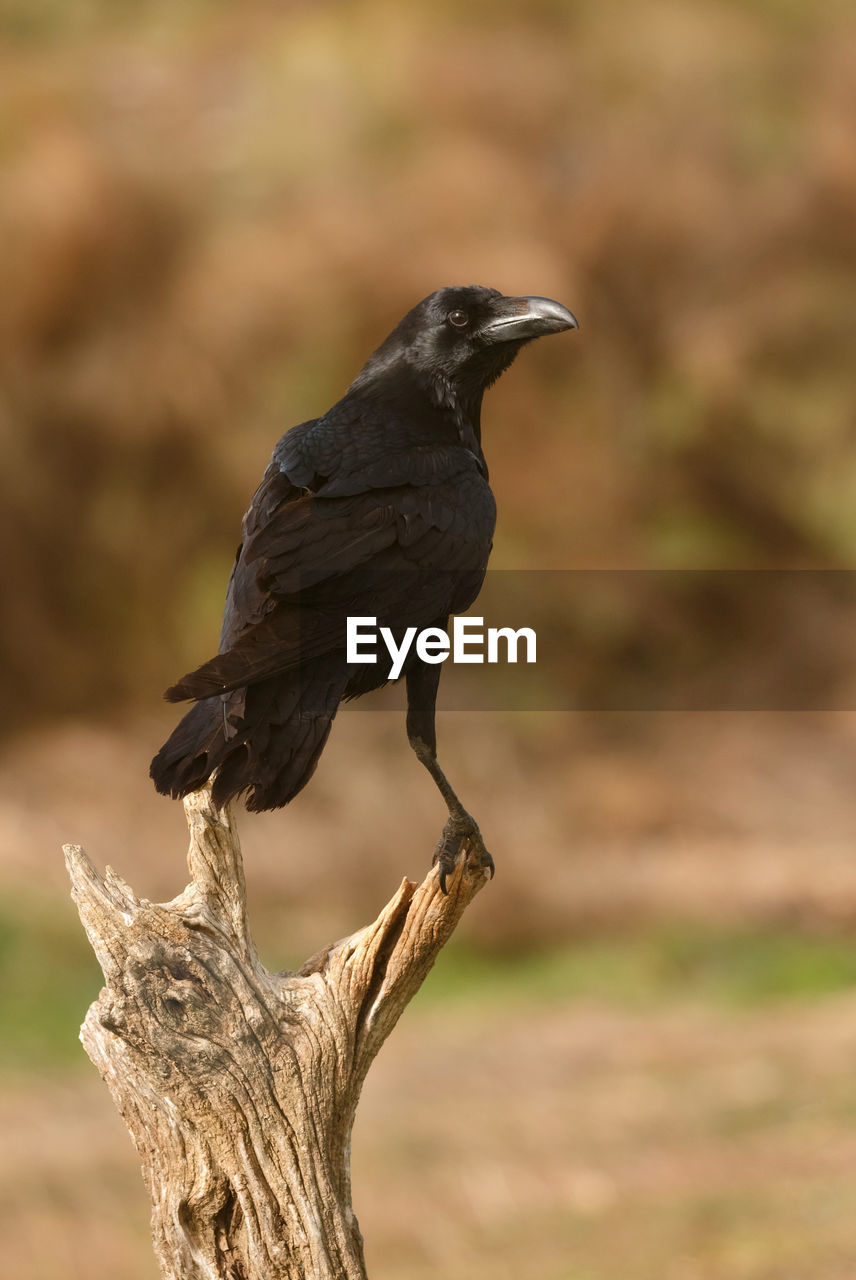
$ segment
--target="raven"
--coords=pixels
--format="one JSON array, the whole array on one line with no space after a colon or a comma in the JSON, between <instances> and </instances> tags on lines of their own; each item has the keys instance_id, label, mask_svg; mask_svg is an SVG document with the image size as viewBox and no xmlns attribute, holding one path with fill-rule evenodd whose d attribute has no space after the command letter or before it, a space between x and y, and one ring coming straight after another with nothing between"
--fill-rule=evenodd
<instances>
[{"instance_id":1,"label":"raven","mask_svg":"<svg viewBox=\"0 0 856 1280\"><path fill-rule=\"evenodd\" d=\"M159 792L180 798L212 780L212 799L219 806L244 793L251 812L284 806L304 787L314 771L340 702L382 686L390 679L390 663L348 664L345 637L348 616L372 616L400 640L407 628L447 627L449 616L467 610L481 589L492 544L496 511L481 443L480 417L483 392L508 368L523 345L540 336L578 327L572 312L547 297L508 297L488 287L440 288L414 307L373 354L341 400L323 416L295 426L280 439L242 523L243 537L229 581L218 654L166 691L168 701L196 700L152 762L150 774ZM436 759L435 709L441 666L423 662L412 647L405 662L408 740L441 792L450 813L435 855L443 886L465 839L493 873L493 865L477 826L458 799Z\"/></svg>"}]
</instances>

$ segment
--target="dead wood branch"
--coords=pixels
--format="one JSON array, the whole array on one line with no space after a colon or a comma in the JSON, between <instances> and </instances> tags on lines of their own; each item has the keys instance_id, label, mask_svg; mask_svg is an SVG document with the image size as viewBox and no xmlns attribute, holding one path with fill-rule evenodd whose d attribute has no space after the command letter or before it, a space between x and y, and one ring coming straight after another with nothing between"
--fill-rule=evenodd
<instances>
[{"instance_id":1,"label":"dead wood branch","mask_svg":"<svg viewBox=\"0 0 856 1280\"><path fill-rule=\"evenodd\" d=\"M368 1068L487 874L471 857L461 858L444 897L433 869L420 886L406 879L374 923L312 957L299 972L272 974L258 960L248 927L242 858L232 815L215 809L206 789L184 800L191 838L188 859L191 882L179 897L163 905L140 899L110 868L101 876L79 846L65 846L66 860L81 920L102 968L106 984L80 1030L84 1047L105 1080L137 1148L151 1198L154 1246L164 1277L174 1280L366 1280L362 1240L351 1205L349 1165L350 1137L360 1091Z\"/></svg>"}]
</instances>

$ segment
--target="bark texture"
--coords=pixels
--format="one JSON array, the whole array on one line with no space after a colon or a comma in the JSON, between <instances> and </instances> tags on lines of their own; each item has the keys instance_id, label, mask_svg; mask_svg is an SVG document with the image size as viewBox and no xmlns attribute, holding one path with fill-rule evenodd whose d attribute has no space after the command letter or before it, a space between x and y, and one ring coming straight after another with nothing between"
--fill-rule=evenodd
<instances>
[{"instance_id":1,"label":"bark texture","mask_svg":"<svg viewBox=\"0 0 856 1280\"><path fill-rule=\"evenodd\" d=\"M216 810L206 789L184 800L190 831L190 885L166 905L140 899L109 867L102 877L79 846L65 846L66 860L80 917L104 973L105 987L89 1010L80 1033L83 1045L107 1084L137 1148L151 1199L154 1248L165 1278L176 1280L366 1280L362 1239L351 1205L349 1166L350 1136L362 1084L371 1062L424 978L475 893L483 886L487 872L469 856L462 856L443 896L434 869L419 886L406 879L374 923L313 956L299 972L271 974L260 963L248 927L243 866L232 815Z\"/></svg>"}]
</instances>

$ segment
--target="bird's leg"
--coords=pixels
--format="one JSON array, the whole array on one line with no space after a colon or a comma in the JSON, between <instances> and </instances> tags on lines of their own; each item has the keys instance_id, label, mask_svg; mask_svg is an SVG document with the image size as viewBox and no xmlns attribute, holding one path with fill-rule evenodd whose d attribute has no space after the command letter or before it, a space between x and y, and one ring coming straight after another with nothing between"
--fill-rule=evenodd
<instances>
[{"instance_id":1,"label":"bird's leg","mask_svg":"<svg viewBox=\"0 0 856 1280\"><path fill-rule=\"evenodd\" d=\"M445 894L447 877L453 870L465 844L471 853L493 877L495 867L493 859L487 850L477 823L464 808L438 762L436 751L435 711L437 690L441 667L416 662L406 676L408 698L407 727L409 742L417 757L431 775L447 806L449 816L435 850L433 862L439 868L441 889Z\"/></svg>"},{"instance_id":2,"label":"bird's leg","mask_svg":"<svg viewBox=\"0 0 856 1280\"><path fill-rule=\"evenodd\" d=\"M476 821L464 808L439 764L436 755L422 739L411 737L410 742L419 760L428 769L447 805L449 816L435 850L433 863L439 867L441 889L445 894L447 876L453 871L464 843L468 844L472 853L493 878L495 867L494 861L487 849Z\"/></svg>"}]
</instances>

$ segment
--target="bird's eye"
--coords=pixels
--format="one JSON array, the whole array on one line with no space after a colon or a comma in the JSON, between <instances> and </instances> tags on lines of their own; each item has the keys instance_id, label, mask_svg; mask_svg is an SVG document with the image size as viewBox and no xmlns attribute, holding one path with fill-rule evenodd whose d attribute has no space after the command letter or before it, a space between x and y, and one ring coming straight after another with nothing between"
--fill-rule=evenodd
<instances>
[{"instance_id":1,"label":"bird's eye","mask_svg":"<svg viewBox=\"0 0 856 1280\"><path fill-rule=\"evenodd\" d=\"M464 310L454 310L448 314L448 320L451 325L457 328L465 328L469 322L469 316Z\"/></svg>"}]
</instances>

